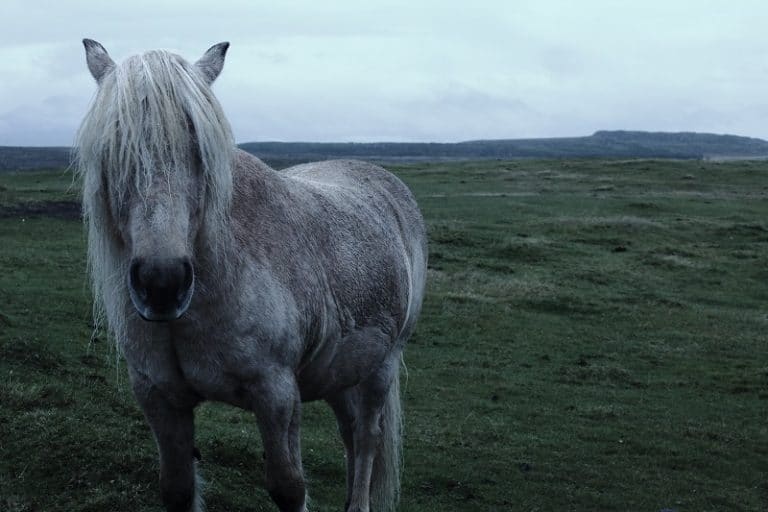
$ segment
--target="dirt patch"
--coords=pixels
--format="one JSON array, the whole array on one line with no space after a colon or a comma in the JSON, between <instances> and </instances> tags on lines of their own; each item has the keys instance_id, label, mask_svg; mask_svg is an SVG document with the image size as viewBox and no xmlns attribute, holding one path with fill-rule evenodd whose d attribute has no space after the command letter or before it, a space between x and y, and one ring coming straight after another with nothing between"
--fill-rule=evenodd
<instances>
[{"instance_id":1,"label":"dirt patch","mask_svg":"<svg viewBox=\"0 0 768 512\"><path fill-rule=\"evenodd\" d=\"M79 202L69 201L48 201L44 202L31 202L8 206L4 206L0 205L0 218L11 218L16 217L20 218L45 216L50 217L69 220L77 220L82 218L81 211L81 206Z\"/></svg>"}]
</instances>

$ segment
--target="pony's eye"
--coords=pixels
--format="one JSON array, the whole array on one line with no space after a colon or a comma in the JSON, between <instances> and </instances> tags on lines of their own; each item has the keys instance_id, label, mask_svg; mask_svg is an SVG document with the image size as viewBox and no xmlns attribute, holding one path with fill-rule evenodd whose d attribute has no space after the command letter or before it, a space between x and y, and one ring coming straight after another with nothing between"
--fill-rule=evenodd
<instances>
[{"instance_id":1,"label":"pony's eye","mask_svg":"<svg viewBox=\"0 0 768 512\"><path fill-rule=\"evenodd\" d=\"M201 164L202 160L198 141L197 132L191 118L189 114L185 114L186 125L190 138L190 145L192 149L192 153L196 164Z\"/></svg>"},{"instance_id":2,"label":"pony's eye","mask_svg":"<svg viewBox=\"0 0 768 512\"><path fill-rule=\"evenodd\" d=\"M193 162L195 166L198 171L202 171L202 159L199 146L195 139L193 142L193 148L192 152L193 156Z\"/></svg>"}]
</instances>

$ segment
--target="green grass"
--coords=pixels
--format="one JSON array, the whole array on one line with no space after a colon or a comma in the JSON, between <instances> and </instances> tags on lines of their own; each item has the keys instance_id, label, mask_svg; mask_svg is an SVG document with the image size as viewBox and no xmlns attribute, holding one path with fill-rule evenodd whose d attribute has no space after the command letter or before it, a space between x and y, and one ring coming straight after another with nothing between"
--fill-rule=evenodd
<instances>
[{"instance_id":1,"label":"green grass","mask_svg":"<svg viewBox=\"0 0 768 512\"><path fill-rule=\"evenodd\" d=\"M51 171L41 170L37 171L0 172L0 205L7 206L23 203L49 201L75 200L75 181L70 170Z\"/></svg>"},{"instance_id":2,"label":"green grass","mask_svg":"<svg viewBox=\"0 0 768 512\"><path fill-rule=\"evenodd\" d=\"M406 352L407 379L403 379L406 419L403 511L629 511L760 511L768 509L768 166L765 162L625 161L577 160L403 165L393 169L414 189L431 231L428 293L419 327ZM7 511L160 511L155 450L151 435L129 393L123 366L115 367L115 353L101 338L91 339L90 301L84 278L84 239L79 221L18 214L2 218L3 206L74 199L67 173L0 174L0 509ZM275 510L263 488L260 440L251 414L226 406L208 403L198 410L198 441L209 486L205 495L211 512ZM306 404L303 422L303 453L315 511L340 510L345 497L342 450L331 414L323 404Z\"/></svg>"}]
</instances>

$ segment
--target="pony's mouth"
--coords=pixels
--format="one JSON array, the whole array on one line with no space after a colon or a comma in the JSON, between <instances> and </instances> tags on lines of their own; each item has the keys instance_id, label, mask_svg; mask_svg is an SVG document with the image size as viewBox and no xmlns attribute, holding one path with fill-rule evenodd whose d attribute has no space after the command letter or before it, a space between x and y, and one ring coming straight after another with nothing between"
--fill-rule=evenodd
<instances>
[{"instance_id":1,"label":"pony's mouth","mask_svg":"<svg viewBox=\"0 0 768 512\"><path fill-rule=\"evenodd\" d=\"M166 322L178 319L186 312L190 305L194 290L194 273L190 264L185 261L171 269L168 265L153 265L137 259L132 262L128 278L129 295L133 305L141 317L146 321L159 322Z\"/></svg>"}]
</instances>

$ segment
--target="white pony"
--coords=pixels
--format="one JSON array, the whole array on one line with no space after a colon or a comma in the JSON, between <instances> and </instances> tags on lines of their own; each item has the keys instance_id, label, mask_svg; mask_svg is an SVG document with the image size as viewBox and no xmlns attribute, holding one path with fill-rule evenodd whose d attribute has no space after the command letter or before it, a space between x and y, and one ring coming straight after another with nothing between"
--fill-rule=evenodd
<instances>
[{"instance_id":1,"label":"white pony","mask_svg":"<svg viewBox=\"0 0 768 512\"><path fill-rule=\"evenodd\" d=\"M306 495L299 444L300 402L321 399L329 403L336 415L347 455L347 512L367 512L373 499L376 510L393 511L398 499L401 438L401 417L398 376L402 351L419 314L425 287L427 249L424 223L412 195L402 182L379 166L353 161L332 161L301 165L279 173L235 147L229 125L209 86L222 70L228 42L213 46L194 65L167 51L152 51L115 64L100 43L85 39L87 63L99 90L77 136L78 169L83 181L83 204L88 229L89 265L97 307L127 361L133 391L154 434L160 455L162 500L170 512L202 511L201 493L195 479L194 408L203 400L217 400L255 412L266 457L266 487L281 511L306 511Z\"/></svg>"}]
</instances>

